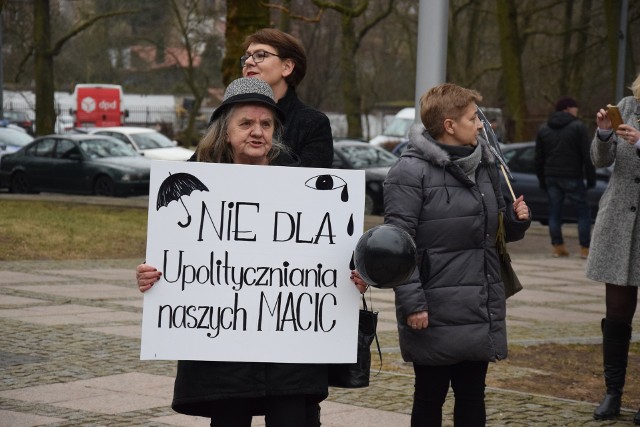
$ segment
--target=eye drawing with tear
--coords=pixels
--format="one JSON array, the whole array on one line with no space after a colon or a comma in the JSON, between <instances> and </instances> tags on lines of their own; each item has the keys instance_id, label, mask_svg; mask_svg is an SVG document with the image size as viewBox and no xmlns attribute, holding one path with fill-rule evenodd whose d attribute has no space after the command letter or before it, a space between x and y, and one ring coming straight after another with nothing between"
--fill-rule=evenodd
<instances>
[{"instance_id":1,"label":"eye drawing with tear","mask_svg":"<svg viewBox=\"0 0 640 427\"><path fill-rule=\"evenodd\" d=\"M316 190L325 191L332 191L341 189L340 198L342 202L348 202L349 198L348 186L346 181L337 175L326 174L322 175L318 175L308 179L305 183L306 187ZM347 227L347 232L349 236L353 236L354 227L353 218L353 214L351 212Z\"/></svg>"}]
</instances>

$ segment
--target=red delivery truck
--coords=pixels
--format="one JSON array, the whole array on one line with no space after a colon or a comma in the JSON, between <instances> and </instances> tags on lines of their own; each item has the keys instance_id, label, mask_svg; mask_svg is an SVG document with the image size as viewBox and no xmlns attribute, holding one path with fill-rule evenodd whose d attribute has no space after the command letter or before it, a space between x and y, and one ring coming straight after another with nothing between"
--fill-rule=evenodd
<instances>
[{"instance_id":1,"label":"red delivery truck","mask_svg":"<svg viewBox=\"0 0 640 427\"><path fill-rule=\"evenodd\" d=\"M122 107L122 88L120 85L108 84L76 84L74 91L74 96L76 104L75 117L75 127L98 127L121 126L126 113Z\"/></svg>"}]
</instances>

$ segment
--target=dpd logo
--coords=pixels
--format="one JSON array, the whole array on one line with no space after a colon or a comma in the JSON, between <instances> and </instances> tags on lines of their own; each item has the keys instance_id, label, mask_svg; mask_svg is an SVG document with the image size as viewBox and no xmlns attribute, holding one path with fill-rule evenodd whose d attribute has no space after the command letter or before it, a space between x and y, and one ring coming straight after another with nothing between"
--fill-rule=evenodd
<instances>
[{"instance_id":1,"label":"dpd logo","mask_svg":"<svg viewBox=\"0 0 640 427\"><path fill-rule=\"evenodd\" d=\"M85 97L81 102L81 109L86 112L89 113L93 112L96 108L96 104L95 100L91 97Z\"/></svg>"},{"instance_id":2,"label":"dpd logo","mask_svg":"<svg viewBox=\"0 0 640 427\"><path fill-rule=\"evenodd\" d=\"M99 109L102 110L115 110L117 106L117 104L116 100L114 100L111 102L105 101L107 100L102 100L98 105Z\"/></svg>"}]
</instances>

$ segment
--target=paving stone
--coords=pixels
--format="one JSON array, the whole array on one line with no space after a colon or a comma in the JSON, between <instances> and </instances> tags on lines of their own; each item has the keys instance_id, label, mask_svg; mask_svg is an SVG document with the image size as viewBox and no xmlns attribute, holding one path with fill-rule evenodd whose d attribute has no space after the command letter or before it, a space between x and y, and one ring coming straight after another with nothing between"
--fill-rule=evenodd
<instances>
[{"instance_id":1,"label":"paving stone","mask_svg":"<svg viewBox=\"0 0 640 427\"><path fill-rule=\"evenodd\" d=\"M135 288L134 268L141 260L22 261L0 262L0 425L23 426L208 426L208 419L178 415L170 409L170 402L176 367L175 361L139 361L142 297ZM526 289L508 300L507 318L510 345L537 345L542 343L601 342L600 321L604 308L604 286L584 278L584 261L577 258L557 259L551 257L546 227L536 226L530 232L545 239L542 251L532 252L529 243L512 244L514 265ZM323 427L409 426L413 389L412 365L404 362L399 354L393 291L373 288L370 293L370 303L380 314L379 338L383 353L383 365L378 375L374 356L371 386L363 389L331 389L329 399L323 403ZM488 387L486 394L488 426L632 426L633 409L625 407L619 420L596 422L591 417L595 402L579 402ZM534 372L498 364L491 367L491 374L500 377L526 377ZM444 426L452 426L453 399L449 396L444 406ZM252 426L264 426L264 417L256 417ZM568 238L575 245L575 231L568 231ZM635 321L633 330L640 331L640 323Z\"/></svg>"},{"instance_id":2,"label":"paving stone","mask_svg":"<svg viewBox=\"0 0 640 427\"><path fill-rule=\"evenodd\" d=\"M64 419L52 417L42 416L31 414L4 410L0 409L0 427L30 427L51 425L55 423L64 422Z\"/></svg>"}]
</instances>

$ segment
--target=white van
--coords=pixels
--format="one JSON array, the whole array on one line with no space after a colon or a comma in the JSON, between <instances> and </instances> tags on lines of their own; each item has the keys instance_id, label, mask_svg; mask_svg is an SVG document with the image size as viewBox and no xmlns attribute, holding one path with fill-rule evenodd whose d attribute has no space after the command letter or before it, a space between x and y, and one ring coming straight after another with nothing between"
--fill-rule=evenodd
<instances>
[{"instance_id":1,"label":"white van","mask_svg":"<svg viewBox=\"0 0 640 427\"><path fill-rule=\"evenodd\" d=\"M407 138L410 127L415 121L415 108L404 108L397 113L388 126L384 129L382 134L375 137L368 142L371 144L381 146L390 150L403 140Z\"/></svg>"},{"instance_id":2,"label":"white van","mask_svg":"<svg viewBox=\"0 0 640 427\"><path fill-rule=\"evenodd\" d=\"M415 121L415 108L404 108L397 113L391 122L384 130L382 134L375 137L369 141L370 144L377 145L392 151L394 147L408 138L408 133L411 126ZM492 124L494 131L500 142L505 142L505 138L506 132L504 120L501 108L482 107L483 112L487 118Z\"/></svg>"}]
</instances>

